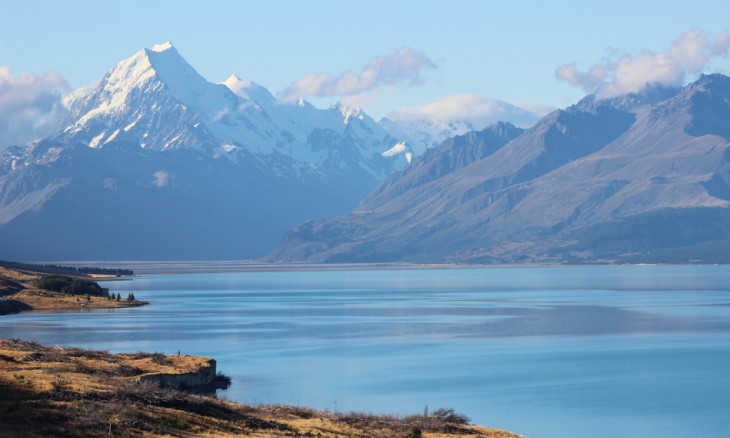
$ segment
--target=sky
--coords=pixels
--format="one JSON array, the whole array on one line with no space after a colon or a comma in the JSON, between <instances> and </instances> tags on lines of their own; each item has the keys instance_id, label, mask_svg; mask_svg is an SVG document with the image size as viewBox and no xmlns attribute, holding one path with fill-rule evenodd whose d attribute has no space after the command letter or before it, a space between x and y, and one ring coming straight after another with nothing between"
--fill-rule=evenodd
<instances>
[{"instance_id":1,"label":"sky","mask_svg":"<svg viewBox=\"0 0 730 438\"><path fill-rule=\"evenodd\" d=\"M0 144L50 129L58 111L58 95L97 82L116 63L142 49L169 40L200 74L213 83L222 81L232 74L259 83L284 100L304 97L320 108L338 100L362 108L374 118L472 118L482 123L501 117L518 119L521 109L541 116L551 109L569 106L591 91L605 97L638 90L649 82L682 85L703 72L730 72L727 47L730 43L730 2L701 0L689 1L526 1L454 0L450 1L372 0L367 2L318 0L302 1L209 1L129 0L124 2L25 0L0 0Z\"/></svg>"}]
</instances>

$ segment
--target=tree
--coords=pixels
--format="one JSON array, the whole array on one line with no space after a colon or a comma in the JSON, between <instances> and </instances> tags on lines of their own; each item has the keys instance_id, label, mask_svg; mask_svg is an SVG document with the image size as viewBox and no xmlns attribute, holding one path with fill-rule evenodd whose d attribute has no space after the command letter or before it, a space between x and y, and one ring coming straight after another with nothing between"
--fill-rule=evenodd
<instances>
[{"instance_id":1,"label":"tree","mask_svg":"<svg viewBox=\"0 0 730 438\"><path fill-rule=\"evenodd\" d=\"M127 300L128 301L135 301L135 299L134 294L130 292L128 295Z\"/></svg>"}]
</instances>

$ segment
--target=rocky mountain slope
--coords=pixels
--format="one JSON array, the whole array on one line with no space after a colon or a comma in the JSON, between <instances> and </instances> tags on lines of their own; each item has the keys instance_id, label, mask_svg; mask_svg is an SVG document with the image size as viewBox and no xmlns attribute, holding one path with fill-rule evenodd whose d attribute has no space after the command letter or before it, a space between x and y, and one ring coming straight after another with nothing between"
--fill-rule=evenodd
<instances>
[{"instance_id":1,"label":"rocky mountain slope","mask_svg":"<svg viewBox=\"0 0 730 438\"><path fill-rule=\"evenodd\" d=\"M707 75L681 89L651 88L642 93L600 101L590 95L572 107L553 112L516 137L492 138L496 127L449 142L415 160L412 166L384 181L353 212L330 221L312 221L299 224L286 234L280 246L268 254L267 260L325 262L349 261L574 262L609 260L630 261L673 261L677 262L730 260L727 241L730 236L730 129L730 78L722 75Z\"/></svg>"}]
</instances>

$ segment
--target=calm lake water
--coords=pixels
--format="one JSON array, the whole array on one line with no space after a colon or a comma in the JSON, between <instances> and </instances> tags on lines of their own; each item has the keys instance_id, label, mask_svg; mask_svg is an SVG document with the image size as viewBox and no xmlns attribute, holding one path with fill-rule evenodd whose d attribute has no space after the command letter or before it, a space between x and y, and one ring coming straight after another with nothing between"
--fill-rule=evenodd
<instances>
[{"instance_id":1,"label":"calm lake water","mask_svg":"<svg viewBox=\"0 0 730 438\"><path fill-rule=\"evenodd\" d=\"M428 408L453 407L479 424L505 428L530 437L662 437L683 436L726 437L730 432L730 267L573 267L239 273L151 275L105 284L112 289L153 303L141 308L54 314L32 313L0 317L0 335L56 345L103 349L115 352L155 351L212 356L218 360L220 370L233 377L233 386L221 395L248 403L289 403L336 411L358 410L381 413L418 413Z\"/></svg>"}]
</instances>

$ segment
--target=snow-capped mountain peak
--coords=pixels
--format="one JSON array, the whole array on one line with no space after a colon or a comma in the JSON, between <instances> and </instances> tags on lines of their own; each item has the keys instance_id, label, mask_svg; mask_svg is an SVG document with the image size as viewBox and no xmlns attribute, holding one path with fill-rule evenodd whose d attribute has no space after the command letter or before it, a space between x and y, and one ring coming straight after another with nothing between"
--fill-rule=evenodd
<instances>
[{"instance_id":1,"label":"snow-capped mountain peak","mask_svg":"<svg viewBox=\"0 0 730 438\"><path fill-rule=\"evenodd\" d=\"M242 79L234 73L224 81L219 83L225 86L238 96L244 99L256 101L258 104L263 106L267 103L272 103L276 101L276 98L264 87L252 81Z\"/></svg>"},{"instance_id":2,"label":"snow-capped mountain peak","mask_svg":"<svg viewBox=\"0 0 730 438\"><path fill-rule=\"evenodd\" d=\"M175 49L171 41L168 41L163 43L154 45L153 46L151 50L155 52L163 52L171 49Z\"/></svg>"},{"instance_id":3,"label":"snow-capped mountain peak","mask_svg":"<svg viewBox=\"0 0 730 438\"><path fill-rule=\"evenodd\" d=\"M189 82L195 82L208 83L180 54L172 45L163 44L153 46L153 49L147 49L143 50L153 68L160 77L167 83L172 83L189 85ZM163 49L159 48L166 47Z\"/></svg>"},{"instance_id":4,"label":"snow-capped mountain peak","mask_svg":"<svg viewBox=\"0 0 730 438\"><path fill-rule=\"evenodd\" d=\"M231 74L225 81L221 82L221 84L225 85L232 89L238 86L238 84L244 82L240 77L235 74Z\"/></svg>"},{"instance_id":5,"label":"snow-capped mountain peak","mask_svg":"<svg viewBox=\"0 0 730 438\"><path fill-rule=\"evenodd\" d=\"M193 149L215 158L222 157L238 162L238 155L252 154L266 161L277 160L276 172L298 174L303 171L323 172L323 167L339 172L352 166L360 167L377 180L402 165L397 158L385 158L382 154L398 142L359 108L336 103L329 109L318 109L302 99L299 103L280 101L263 86L234 74L221 83L211 83L204 78L185 60L170 42L139 51L110 70L94 89L69 99L70 115L66 130L53 139L64 143L75 142L99 149L113 141L126 141L153 151ZM221 152L223 144L235 146L228 151Z\"/></svg>"},{"instance_id":6,"label":"snow-capped mountain peak","mask_svg":"<svg viewBox=\"0 0 730 438\"><path fill-rule=\"evenodd\" d=\"M93 147L100 147L115 139L136 142L145 149L160 150L187 148L212 151L221 144L236 143L255 153L270 153L276 143L281 141L281 134L258 105L247 105L225 85L209 83L189 64L169 42L138 51L132 56L121 61L109 71L92 92L69 102L71 115L68 126L58 140L80 142Z\"/></svg>"},{"instance_id":7,"label":"snow-capped mountain peak","mask_svg":"<svg viewBox=\"0 0 730 438\"><path fill-rule=\"evenodd\" d=\"M121 61L107 73L95 90L85 99L76 99L80 105L75 105L71 102L72 111L80 116L75 131L79 130L89 121L101 115L120 112L131 103L130 95L133 91L147 88L166 87L183 95L190 95L189 88L199 89L202 84L206 82L179 54L170 43L154 45L152 50L142 49L130 57ZM154 81L164 82L161 84L150 84Z\"/></svg>"}]
</instances>

